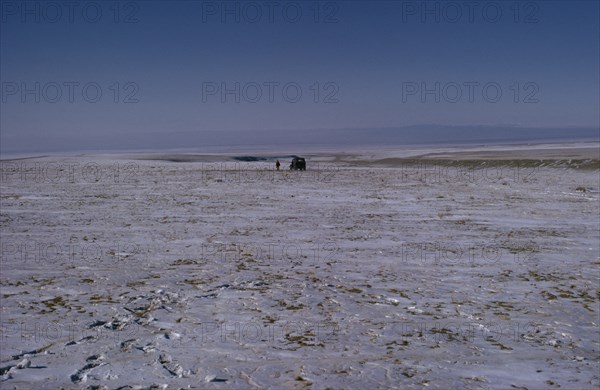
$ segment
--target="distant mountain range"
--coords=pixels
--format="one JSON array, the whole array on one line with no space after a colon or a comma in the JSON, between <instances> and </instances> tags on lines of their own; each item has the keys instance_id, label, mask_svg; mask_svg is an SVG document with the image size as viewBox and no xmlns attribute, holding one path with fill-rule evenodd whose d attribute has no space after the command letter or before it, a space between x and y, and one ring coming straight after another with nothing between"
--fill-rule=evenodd
<instances>
[{"instance_id":1,"label":"distant mountain range","mask_svg":"<svg viewBox=\"0 0 600 390\"><path fill-rule=\"evenodd\" d=\"M238 149L249 148L273 148L291 146L340 147L414 145L441 145L517 143L531 143L577 141L600 141L600 130L596 128L566 127L560 128L535 128L512 126L464 126L418 125L405 127L337 129L285 130L212 131L208 130L200 131L148 133L95 134L91 136L84 134L54 136L49 134L33 139L25 135L11 136L1 135L1 153L8 153L95 151L127 150L194 149L205 151L230 147Z\"/></svg>"}]
</instances>

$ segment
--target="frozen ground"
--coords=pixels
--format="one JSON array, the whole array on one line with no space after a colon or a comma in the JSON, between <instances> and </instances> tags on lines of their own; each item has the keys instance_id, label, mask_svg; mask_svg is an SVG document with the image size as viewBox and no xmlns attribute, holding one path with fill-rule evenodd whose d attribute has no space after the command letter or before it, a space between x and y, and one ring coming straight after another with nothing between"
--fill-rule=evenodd
<instances>
[{"instance_id":1,"label":"frozen ground","mask_svg":"<svg viewBox=\"0 0 600 390\"><path fill-rule=\"evenodd\" d=\"M502 154L502 150L455 153L440 150L415 153L318 154L307 158L307 172L273 171L273 155L262 162L235 161L231 156L110 155L54 157L2 161L0 210L1 236L1 324L0 389L55 388L313 388L317 389L432 388L598 389L600 385L599 165L596 146L590 151L552 150L543 162L543 151Z\"/></svg>"}]
</instances>

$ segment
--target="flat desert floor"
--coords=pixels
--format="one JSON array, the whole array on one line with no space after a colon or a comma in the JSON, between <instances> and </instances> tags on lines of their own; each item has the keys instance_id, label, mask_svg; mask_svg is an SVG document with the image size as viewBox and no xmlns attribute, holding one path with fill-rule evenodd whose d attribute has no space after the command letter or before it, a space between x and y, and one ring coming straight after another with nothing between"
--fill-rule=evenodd
<instances>
[{"instance_id":1,"label":"flat desert floor","mask_svg":"<svg viewBox=\"0 0 600 390\"><path fill-rule=\"evenodd\" d=\"M600 194L598 145L584 146L444 149L307 154L307 171L288 171L289 154L235 154L145 153L49 156L1 161L1 310L0 388L129 389L164 388L229 389L373 389L382 388L553 389L598 389L600 385ZM274 171L276 157L286 169Z\"/></svg>"}]
</instances>

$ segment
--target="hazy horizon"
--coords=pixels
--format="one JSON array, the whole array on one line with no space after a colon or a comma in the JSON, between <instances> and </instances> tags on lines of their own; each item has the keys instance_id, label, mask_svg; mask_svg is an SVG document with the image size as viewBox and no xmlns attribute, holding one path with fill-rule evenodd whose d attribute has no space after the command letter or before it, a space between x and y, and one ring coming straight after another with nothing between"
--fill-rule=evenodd
<instances>
[{"instance_id":1,"label":"hazy horizon","mask_svg":"<svg viewBox=\"0 0 600 390\"><path fill-rule=\"evenodd\" d=\"M115 151L174 150L206 151L271 149L275 152L282 149L312 150L316 148L331 148L339 150L361 146L376 147L376 146L397 147L421 145L488 145L529 143L533 144L567 142L600 142L600 135L595 128L530 128L487 126L428 126L424 125L399 128L358 129L334 129L300 130L292 132L261 130L229 132L206 132L198 133L190 132L172 133L167 136L159 134L143 134L131 135L126 139L118 139L116 143L107 138L73 137L58 139L56 143L49 141L40 149L31 146L27 138L13 139L8 143L13 149L0 148L0 153L4 155L33 153L88 152L100 151L105 152ZM144 141L149 135L152 140Z\"/></svg>"}]
</instances>

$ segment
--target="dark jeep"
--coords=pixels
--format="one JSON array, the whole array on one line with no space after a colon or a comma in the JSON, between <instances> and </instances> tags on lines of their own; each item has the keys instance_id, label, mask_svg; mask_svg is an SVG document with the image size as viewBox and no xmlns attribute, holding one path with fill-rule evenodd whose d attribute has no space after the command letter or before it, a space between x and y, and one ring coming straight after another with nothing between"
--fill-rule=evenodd
<instances>
[{"instance_id":1,"label":"dark jeep","mask_svg":"<svg viewBox=\"0 0 600 390\"><path fill-rule=\"evenodd\" d=\"M290 165L290 170L305 170L306 168L306 163L304 158L296 157L294 157Z\"/></svg>"}]
</instances>

